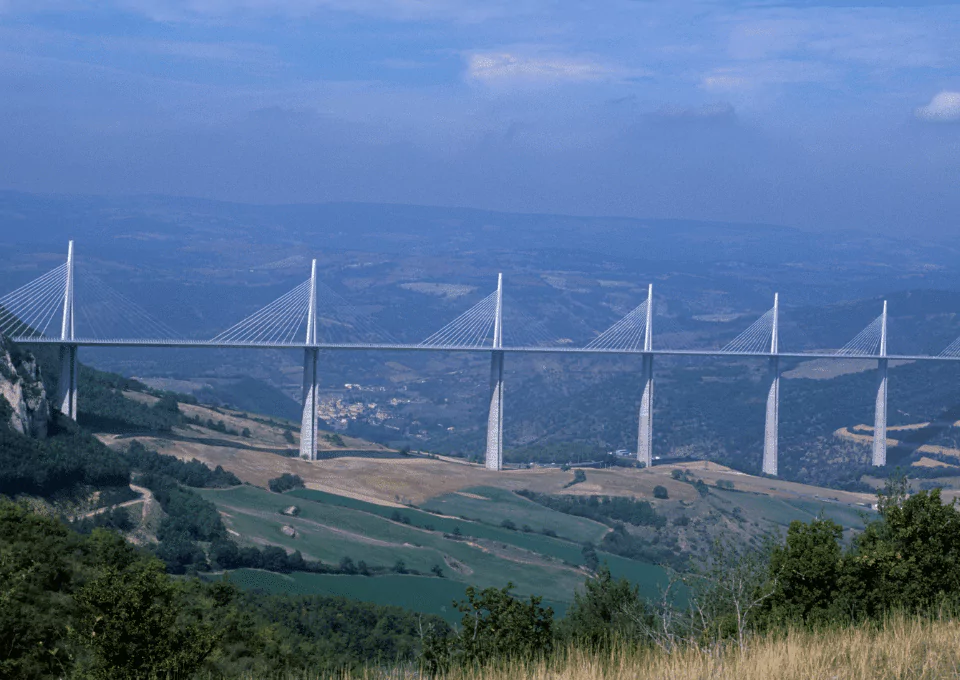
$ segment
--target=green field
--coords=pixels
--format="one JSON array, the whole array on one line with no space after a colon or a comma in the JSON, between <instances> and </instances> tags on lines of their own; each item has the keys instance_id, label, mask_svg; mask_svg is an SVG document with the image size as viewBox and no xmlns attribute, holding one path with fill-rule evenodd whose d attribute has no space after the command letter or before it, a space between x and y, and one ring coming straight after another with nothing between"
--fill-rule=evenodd
<instances>
[{"instance_id":1,"label":"green field","mask_svg":"<svg viewBox=\"0 0 960 680\"><path fill-rule=\"evenodd\" d=\"M546 529L554 531L558 536L580 544L588 542L597 544L609 530L607 526L591 520L557 512L506 490L489 487L470 487L461 491L483 498L475 498L456 493L447 494L428 500L422 507L428 510L489 524L498 525L505 520L513 522L517 527L528 526L538 533Z\"/></svg>"},{"instance_id":2,"label":"green field","mask_svg":"<svg viewBox=\"0 0 960 680\"><path fill-rule=\"evenodd\" d=\"M389 579L402 578L404 584L415 583L428 590L435 585L447 602L447 589L455 589L462 596L464 586L501 587L512 581L518 595L541 594L556 610L572 600L575 590L582 586L586 573L570 565L579 565L583 558L580 545L560 539L514 531L470 521L439 517L415 509L399 509L400 514L409 518L410 525L389 519L399 510L314 491L300 491L279 495L251 485L224 489L202 489L197 492L218 506L228 527L237 533L240 543L256 545L278 545L289 551L298 550L307 558L335 565L348 555L355 563L363 560L370 567L391 568L401 559L408 570L428 574L434 565L441 567L444 577L394 575L373 577L303 574L295 578L255 571L288 589L326 583L343 584L376 582L378 588ZM666 578L662 568L600 552L599 558L608 562L614 575L625 577L637 584L645 595L655 597ZM297 517L283 516L280 511L295 503L300 510ZM280 531L285 524L297 530L297 537L289 537ZM459 528L464 538L458 540L452 536L454 528ZM369 596L380 602L379 591L371 590ZM430 611L441 613L435 606Z\"/></svg>"},{"instance_id":3,"label":"green field","mask_svg":"<svg viewBox=\"0 0 960 680\"><path fill-rule=\"evenodd\" d=\"M870 511L818 500L784 499L746 492L731 491L711 488L710 494L724 511L728 512L734 507L739 507L745 519L755 521L764 520L786 527L793 521L797 520L807 522L821 515L834 521L846 528L863 529L864 523L860 513L865 512L870 515Z\"/></svg>"},{"instance_id":4,"label":"green field","mask_svg":"<svg viewBox=\"0 0 960 680\"><path fill-rule=\"evenodd\" d=\"M237 532L244 543L279 545L290 551L299 549L308 559L318 559L329 564L338 564L346 555L356 562L362 560L371 566L392 567L401 558L408 569L428 574L434 565L439 565L448 579L485 587L501 587L512 581L520 594L538 594L555 601L571 600L573 591L584 581L584 574L555 560L530 554L506 543L479 546L467 540L454 540L441 533L406 525L350 508L322 503L301 502L299 517L281 516L279 511L290 504L290 496L282 496L251 486L220 490L201 490L202 495L218 505L229 528ZM283 525L292 526L299 534L295 537L285 536L280 530ZM446 558L451 558L463 566L461 573L451 567ZM494 548L505 555L494 554Z\"/></svg>"},{"instance_id":5,"label":"green field","mask_svg":"<svg viewBox=\"0 0 960 680\"><path fill-rule=\"evenodd\" d=\"M289 492L285 495L329 505L354 509L386 518L390 518L396 513L410 521L410 526L451 534L458 531L464 536L493 540L512 545L576 565L582 564L583 560L580 544L539 534L511 530L479 522L443 517L417 509L407 508L401 509L379 505L320 491L300 489ZM588 522L592 525L600 526L604 534L608 529L591 521L555 513L574 522ZM512 494L508 494L516 499L526 501Z\"/></svg>"}]
</instances>

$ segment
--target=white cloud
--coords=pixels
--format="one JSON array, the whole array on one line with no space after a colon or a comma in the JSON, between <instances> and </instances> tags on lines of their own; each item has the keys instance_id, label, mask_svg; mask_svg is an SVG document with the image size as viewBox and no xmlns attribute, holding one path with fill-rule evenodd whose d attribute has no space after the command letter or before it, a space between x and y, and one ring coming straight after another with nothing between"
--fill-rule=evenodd
<instances>
[{"instance_id":1,"label":"white cloud","mask_svg":"<svg viewBox=\"0 0 960 680\"><path fill-rule=\"evenodd\" d=\"M615 75L611 69L591 60L559 56L521 56L506 52L489 52L485 53L474 53L468 57L466 78L488 84L516 83L545 84L564 82L574 82L595 81L607 79Z\"/></svg>"},{"instance_id":2,"label":"white cloud","mask_svg":"<svg viewBox=\"0 0 960 680\"><path fill-rule=\"evenodd\" d=\"M832 66L818 62L806 61L770 60L753 62L735 66L715 68L701 77L700 86L707 91L718 92L733 92L744 91L763 86L805 83L821 83L836 80L837 74Z\"/></svg>"},{"instance_id":3,"label":"white cloud","mask_svg":"<svg viewBox=\"0 0 960 680\"><path fill-rule=\"evenodd\" d=\"M960 121L960 92L946 91L942 91L933 97L930 103L915 110L916 117L922 120L940 122Z\"/></svg>"}]
</instances>

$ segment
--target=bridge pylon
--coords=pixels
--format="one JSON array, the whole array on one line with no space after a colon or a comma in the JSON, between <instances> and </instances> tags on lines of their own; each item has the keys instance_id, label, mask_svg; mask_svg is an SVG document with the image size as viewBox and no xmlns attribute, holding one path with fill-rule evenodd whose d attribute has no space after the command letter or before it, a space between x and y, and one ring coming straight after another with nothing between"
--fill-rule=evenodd
<instances>
[{"instance_id":1,"label":"bridge pylon","mask_svg":"<svg viewBox=\"0 0 960 680\"><path fill-rule=\"evenodd\" d=\"M880 467L886 465L887 459L887 410L888 368L887 349L887 303L885 299L881 318L880 341L878 367L878 384L875 405L875 419L872 452L872 465Z\"/></svg>"},{"instance_id":2,"label":"bridge pylon","mask_svg":"<svg viewBox=\"0 0 960 680\"><path fill-rule=\"evenodd\" d=\"M311 272L304 356L304 364L302 394L302 412L300 442L300 458L312 461L317 460L318 418L318 367L319 351L317 347L316 294L316 259L311 263Z\"/></svg>"},{"instance_id":3,"label":"bridge pylon","mask_svg":"<svg viewBox=\"0 0 960 680\"><path fill-rule=\"evenodd\" d=\"M60 368L56 406L62 414L74 420L77 420L78 375L77 352L77 345L72 342L75 338L74 307L74 241L70 240L68 246L67 263L63 307L59 354L60 358Z\"/></svg>"},{"instance_id":4,"label":"bridge pylon","mask_svg":"<svg viewBox=\"0 0 960 680\"><path fill-rule=\"evenodd\" d=\"M639 412L637 462L645 467L653 466L653 395L654 387L653 370L652 337L653 285L649 283L647 300L642 361L642 378L643 388Z\"/></svg>"},{"instance_id":5,"label":"bridge pylon","mask_svg":"<svg viewBox=\"0 0 960 680\"><path fill-rule=\"evenodd\" d=\"M491 470L502 471L503 463L503 384L504 356L502 338L502 272L498 276L494 323L493 350L491 354L491 367L490 394L485 457L485 467Z\"/></svg>"},{"instance_id":6,"label":"bridge pylon","mask_svg":"<svg viewBox=\"0 0 960 680\"><path fill-rule=\"evenodd\" d=\"M772 319L770 353L767 388L767 395L764 438L762 468L764 474L776 476L778 472L779 407L779 393L781 373L780 369L779 344L779 295L775 293Z\"/></svg>"}]
</instances>

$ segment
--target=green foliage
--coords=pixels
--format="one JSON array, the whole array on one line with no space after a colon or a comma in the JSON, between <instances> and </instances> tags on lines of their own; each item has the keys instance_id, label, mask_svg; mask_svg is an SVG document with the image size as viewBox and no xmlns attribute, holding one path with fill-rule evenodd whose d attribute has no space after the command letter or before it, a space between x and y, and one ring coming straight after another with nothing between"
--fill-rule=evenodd
<instances>
[{"instance_id":1,"label":"green foliage","mask_svg":"<svg viewBox=\"0 0 960 680\"><path fill-rule=\"evenodd\" d=\"M933 609L945 601L960 602L960 515L954 503L946 504L942 502L939 489L920 492L906 499L895 489L894 495L880 496L880 512L882 519L868 525L844 560L844 576L841 583L850 607L868 616L875 616L895 608L916 611Z\"/></svg>"},{"instance_id":2,"label":"green foliage","mask_svg":"<svg viewBox=\"0 0 960 680\"><path fill-rule=\"evenodd\" d=\"M334 446L342 448L346 447L346 444L340 435L336 433L331 434L324 434L321 438L329 443ZM409 451L409 448L406 450Z\"/></svg>"},{"instance_id":3,"label":"green foliage","mask_svg":"<svg viewBox=\"0 0 960 680\"><path fill-rule=\"evenodd\" d=\"M308 668L307 677L325 677L343 669L360 670L364 665L399 664L412 661L420 655L420 631L433 630L439 635L446 635L451 628L437 616L420 615L395 607L375 605L341 597L264 595L249 591L239 592L221 584L234 601L224 611L221 642L206 665L226 677L273 678L284 672L300 678Z\"/></svg>"},{"instance_id":4,"label":"green foliage","mask_svg":"<svg viewBox=\"0 0 960 680\"><path fill-rule=\"evenodd\" d=\"M295 474L283 473L280 477L269 480L268 484L269 490L278 493L282 493L289 490L306 488L302 478Z\"/></svg>"},{"instance_id":5,"label":"green foliage","mask_svg":"<svg viewBox=\"0 0 960 680\"><path fill-rule=\"evenodd\" d=\"M15 431L6 424L7 418L0 425L0 494L16 495L25 494L49 498L62 493L70 493L85 487L125 487L129 482L129 467L124 460L94 437L84 432L68 419L58 416L51 425L49 438L42 440L36 440ZM7 403L0 399L0 408Z\"/></svg>"},{"instance_id":6,"label":"green foliage","mask_svg":"<svg viewBox=\"0 0 960 680\"><path fill-rule=\"evenodd\" d=\"M654 498L664 500L669 498L669 494L667 488L661 485L656 485L653 492Z\"/></svg>"},{"instance_id":7,"label":"green foliage","mask_svg":"<svg viewBox=\"0 0 960 680\"><path fill-rule=\"evenodd\" d=\"M77 542L62 525L53 520L30 513L26 507L17 505L0 497L0 651L0 678L19 678L28 679L55 676L72 658L72 649L62 644L66 634L65 620L70 605L63 595L70 592L74 575L66 557L75 550Z\"/></svg>"},{"instance_id":8,"label":"green foliage","mask_svg":"<svg viewBox=\"0 0 960 680\"><path fill-rule=\"evenodd\" d=\"M165 574L162 562L136 560L123 567L108 564L98 576L81 588L74 596L78 609L75 634L93 654L88 671L91 677L104 680L180 677L194 673L214 649L218 636L213 627L189 612L182 588Z\"/></svg>"},{"instance_id":9,"label":"green foliage","mask_svg":"<svg viewBox=\"0 0 960 680\"><path fill-rule=\"evenodd\" d=\"M607 552L633 560L657 564L666 564L678 569L684 568L686 564L686 559L684 555L668 546L661 544L655 545L630 531L621 523L614 523L612 531L608 532L601 541L600 547Z\"/></svg>"},{"instance_id":10,"label":"green foliage","mask_svg":"<svg viewBox=\"0 0 960 680\"><path fill-rule=\"evenodd\" d=\"M608 566L604 564L597 571L595 576L586 580L583 592L576 592L574 602L559 626L562 637L581 645L586 645L594 649L607 648L616 641L634 638L636 634L636 616L644 607L637 588L624 579L614 579Z\"/></svg>"},{"instance_id":11,"label":"green foliage","mask_svg":"<svg viewBox=\"0 0 960 680\"><path fill-rule=\"evenodd\" d=\"M450 628L438 617L417 615L395 607L382 607L333 597L271 596L239 591L226 580L205 584L196 580L170 578L157 560L127 544L121 537L100 529L85 537L74 533L57 520L31 513L26 507L0 499L0 678L27 680L58 677L163 679L193 677L195 672L214 677L274 677L287 672L331 673L345 668L357 669L366 663L413 661L418 655L420 627L445 637Z\"/></svg>"},{"instance_id":12,"label":"green foliage","mask_svg":"<svg viewBox=\"0 0 960 680\"><path fill-rule=\"evenodd\" d=\"M241 481L232 473L225 470L219 465L213 470L203 463L195 459L188 462L182 461L174 456L161 454L146 448L139 441L132 441L124 455L133 468L143 473L169 477L187 486L199 488L221 488L240 485Z\"/></svg>"},{"instance_id":13,"label":"green foliage","mask_svg":"<svg viewBox=\"0 0 960 680\"><path fill-rule=\"evenodd\" d=\"M592 544L588 543L582 547L583 562L584 566L591 571L596 571L599 566L599 559L597 555L595 547Z\"/></svg>"},{"instance_id":14,"label":"green foliage","mask_svg":"<svg viewBox=\"0 0 960 680\"><path fill-rule=\"evenodd\" d=\"M775 622L787 621L814 624L829 620L840 621L879 618L891 611L924 612L936 610L941 605L960 605L960 515L954 503L943 503L939 490L921 491L908 498L903 478L893 480L879 496L879 519L869 523L846 550L840 548L841 528L831 521L818 519L808 524L794 522L790 527L785 543L774 551L771 563L771 577L778 585L769 604L770 617Z\"/></svg>"},{"instance_id":15,"label":"green foliage","mask_svg":"<svg viewBox=\"0 0 960 680\"><path fill-rule=\"evenodd\" d=\"M808 524L793 522L790 526L784 543L775 547L772 552L770 566L771 573L777 576L770 605L770 610L773 620L780 622L801 622L813 624L822 623L830 618L838 593L838 582L841 566L841 549L842 527L831 520L817 518Z\"/></svg>"},{"instance_id":16,"label":"green foliage","mask_svg":"<svg viewBox=\"0 0 960 680\"><path fill-rule=\"evenodd\" d=\"M649 502L625 497L548 495L521 489L517 493L544 506L563 513L586 518L611 525L617 522L624 522L638 526L649 526L660 528L666 525L666 519L657 513Z\"/></svg>"},{"instance_id":17,"label":"green foliage","mask_svg":"<svg viewBox=\"0 0 960 680\"><path fill-rule=\"evenodd\" d=\"M141 477L142 484L151 490L168 517L164 519L158 531L158 538L163 539L164 535L181 534L193 540L210 541L226 536L226 531L215 505L193 492L181 486L174 480L164 476L150 474Z\"/></svg>"},{"instance_id":18,"label":"green foliage","mask_svg":"<svg viewBox=\"0 0 960 680\"><path fill-rule=\"evenodd\" d=\"M79 371L78 402L78 421L81 426L94 430L118 433L141 432L168 432L183 421L177 406L177 398L167 392L152 406L125 397L122 392L126 390L149 392L142 384L118 375L101 372L82 365Z\"/></svg>"},{"instance_id":19,"label":"green foliage","mask_svg":"<svg viewBox=\"0 0 960 680\"><path fill-rule=\"evenodd\" d=\"M509 583L504 589L488 588L481 591L471 586L466 589L466 600L453 603L457 610L463 614L459 628L454 635L443 635L433 629L424 641L423 661L428 671L435 673L451 667L477 666L494 661L512 659L531 659L551 653L553 642L553 609L540 607L541 598L532 596L526 602L510 595L513 585Z\"/></svg>"}]
</instances>

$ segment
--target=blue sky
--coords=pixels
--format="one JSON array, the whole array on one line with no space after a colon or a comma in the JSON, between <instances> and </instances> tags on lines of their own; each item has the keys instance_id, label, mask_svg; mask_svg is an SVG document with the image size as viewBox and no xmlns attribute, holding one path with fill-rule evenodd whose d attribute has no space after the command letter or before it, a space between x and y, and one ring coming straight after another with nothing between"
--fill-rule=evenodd
<instances>
[{"instance_id":1,"label":"blue sky","mask_svg":"<svg viewBox=\"0 0 960 680\"><path fill-rule=\"evenodd\" d=\"M108 194L164 193L253 202L373 201L465 206L522 211L756 221L819 229L850 228L933 235L960 231L960 5L937 3L784 2L511 0L0 0L0 187L37 192Z\"/></svg>"}]
</instances>

